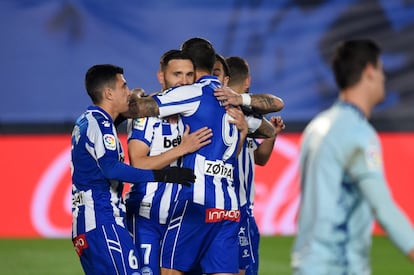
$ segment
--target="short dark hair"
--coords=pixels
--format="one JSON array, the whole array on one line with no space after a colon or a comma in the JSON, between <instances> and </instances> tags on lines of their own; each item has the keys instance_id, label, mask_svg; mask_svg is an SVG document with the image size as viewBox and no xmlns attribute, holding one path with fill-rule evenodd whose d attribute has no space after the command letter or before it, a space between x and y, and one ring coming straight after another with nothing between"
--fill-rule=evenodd
<instances>
[{"instance_id":1,"label":"short dark hair","mask_svg":"<svg viewBox=\"0 0 414 275\"><path fill-rule=\"evenodd\" d=\"M190 60L193 64L194 66L194 63L191 58L188 54L180 50L174 49L173 49L166 52L161 56L160 61L160 66L161 70L165 70L165 69L168 65L168 63L172 60L178 59L183 60Z\"/></svg>"},{"instance_id":2,"label":"short dark hair","mask_svg":"<svg viewBox=\"0 0 414 275\"><path fill-rule=\"evenodd\" d=\"M185 41L182 45L181 48L182 51L188 53L194 63L196 70L203 70L207 71L211 74L214 67L215 60L216 58L214 49L211 43L207 40L203 38L198 37L194 37Z\"/></svg>"},{"instance_id":3,"label":"short dark hair","mask_svg":"<svg viewBox=\"0 0 414 275\"><path fill-rule=\"evenodd\" d=\"M220 54L216 53L216 61L218 61L222 64L224 72L225 77L226 76L230 76L230 72L229 67L224 57Z\"/></svg>"},{"instance_id":4,"label":"short dark hair","mask_svg":"<svg viewBox=\"0 0 414 275\"><path fill-rule=\"evenodd\" d=\"M93 66L89 68L85 76L85 85L87 92L91 99L94 104L100 103L103 97L102 90L103 86L107 85L111 87L115 87L116 77L117 74L123 74L123 68L115 65L107 64L99 64Z\"/></svg>"},{"instance_id":5,"label":"short dark hair","mask_svg":"<svg viewBox=\"0 0 414 275\"><path fill-rule=\"evenodd\" d=\"M380 47L373 41L369 39L355 39L342 42L336 48L332 62L332 66L336 82L339 88L342 90L355 85L361 78L362 73L366 66L370 64L377 68L381 51Z\"/></svg>"},{"instance_id":6,"label":"short dark hair","mask_svg":"<svg viewBox=\"0 0 414 275\"><path fill-rule=\"evenodd\" d=\"M225 59L228 65L230 74L230 78L228 84L229 85L239 84L243 82L248 77L250 73L248 64L245 59L242 58L237 56L232 56Z\"/></svg>"}]
</instances>

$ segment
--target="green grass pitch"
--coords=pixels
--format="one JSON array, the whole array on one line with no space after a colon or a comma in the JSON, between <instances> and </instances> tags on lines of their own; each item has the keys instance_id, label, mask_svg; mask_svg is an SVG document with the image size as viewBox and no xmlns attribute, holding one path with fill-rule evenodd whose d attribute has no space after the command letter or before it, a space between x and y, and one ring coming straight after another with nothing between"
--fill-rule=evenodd
<instances>
[{"instance_id":1,"label":"green grass pitch","mask_svg":"<svg viewBox=\"0 0 414 275\"><path fill-rule=\"evenodd\" d=\"M69 239L0 239L0 274L15 275L79 275L83 274L78 257L73 248ZM388 238L375 236L373 241L372 260L373 275L405 275L414 274L414 264L409 261L405 256L392 245ZM291 274L289 263L289 254L293 241L292 237L279 237L262 237L260 247L260 275L284 275Z\"/></svg>"}]
</instances>

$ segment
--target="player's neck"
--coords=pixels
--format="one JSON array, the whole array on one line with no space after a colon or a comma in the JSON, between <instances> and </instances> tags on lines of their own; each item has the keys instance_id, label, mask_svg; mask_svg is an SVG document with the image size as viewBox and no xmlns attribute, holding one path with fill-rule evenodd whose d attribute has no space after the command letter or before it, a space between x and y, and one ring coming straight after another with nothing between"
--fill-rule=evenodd
<instances>
[{"instance_id":1,"label":"player's neck","mask_svg":"<svg viewBox=\"0 0 414 275\"><path fill-rule=\"evenodd\" d=\"M208 75L212 75L212 73L207 71L197 70L195 72L195 76L196 80L197 80L204 76Z\"/></svg>"}]
</instances>

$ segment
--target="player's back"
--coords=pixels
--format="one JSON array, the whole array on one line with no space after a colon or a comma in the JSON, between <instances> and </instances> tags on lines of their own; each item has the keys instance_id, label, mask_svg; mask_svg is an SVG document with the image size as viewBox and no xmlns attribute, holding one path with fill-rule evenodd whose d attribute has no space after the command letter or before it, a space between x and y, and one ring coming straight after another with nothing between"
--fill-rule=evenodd
<instances>
[{"instance_id":1,"label":"player's back","mask_svg":"<svg viewBox=\"0 0 414 275\"><path fill-rule=\"evenodd\" d=\"M234 189L233 180L234 165L236 157L236 151L239 138L239 133L235 125L229 123L230 118L224 109L214 95L214 89L221 85L216 77L204 76L192 85L188 85L174 88L157 97L161 116L167 116L173 114L180 113L184 124L188 124L192 132L206 126L212 129L213 135L211 139L211 143L190 154L185 155L183 161L183 166L193 168L196 176L196 181L192 188L183 188L180 192L180 198L193 198L193 202L211 207L221 209L237 209L237 200Z\"/></svg>"}]
</instances>

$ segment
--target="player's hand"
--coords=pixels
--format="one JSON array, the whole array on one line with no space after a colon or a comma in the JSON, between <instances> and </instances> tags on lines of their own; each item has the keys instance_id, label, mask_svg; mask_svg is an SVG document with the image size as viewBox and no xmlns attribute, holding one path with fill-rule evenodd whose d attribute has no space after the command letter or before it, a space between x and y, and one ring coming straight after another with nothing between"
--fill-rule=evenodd
<instances>
[{"instance_id":1,"label":"player's hand","mask_svg":"<svg viewBox=\"0 0 414 275\"><path fill-rule=\"evenodd\" d=\"M273 116L270 118L270 122L274 128L276 134L280 133L281 131L285 129L285 125L281 116Z\"/></svg>"},{"instance_id":2,"label":"player's hand","mask_svg":"<svg viewBox=\"0 0 414 275\"><path fill-rule=\"evenodd\" d=\"M225 107L230 105L235 106L243 105L242 104L242 99L241 95L234 91L230 88L226 86L227 87L220 87L216 89L215 90L214 94L216 97L221 103L221 105Z\"/></svg>"},{"instance_id":3,"label":"player's hand","mask_svg":"<svg viewBox=\"0 0 414 275\"><path fill-rule=\"evenodd\" d=\"M173 167L169 167L161 170L153 170L154 176L154 180L159 182L163 182L178 183L187 186L191 186L192 182L193 184L196 178L192 169L188 168Z\"/></svg>"}]
</instances>

